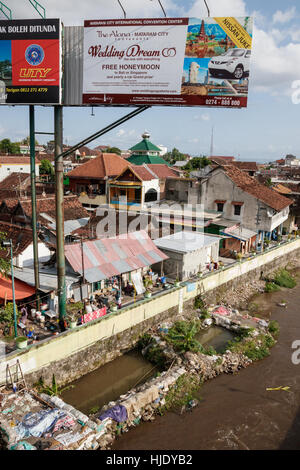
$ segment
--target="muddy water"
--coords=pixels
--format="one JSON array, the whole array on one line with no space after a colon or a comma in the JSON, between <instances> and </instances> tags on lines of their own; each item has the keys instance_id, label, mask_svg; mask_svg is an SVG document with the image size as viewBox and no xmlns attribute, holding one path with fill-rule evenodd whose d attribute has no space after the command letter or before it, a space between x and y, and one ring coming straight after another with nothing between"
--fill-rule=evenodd
<instances>
[{"instance_id":1,"label":"muddy water","mask_svg":"<svg viewBox=\"0 0 300 470\"><path fill-rule=\"evenodd\" d=\"M145 360L141 354L136 351L132 351L124 355L73 382L74 388L65 391L62 396L62 399L84 413L89 413L92 407L101 407L109 402L118 398L132 388L154 376L157 370L152 364Z\"/></svg>"},{"instance_id":2,"label":"muddy water","mask_svg":"<svg viewBox=\"0 0 300 470\"><path fill-rule=\"evenodd\" d=\"M213 326L208 329L200 332L195 335L195 339L199 342L204 346L211 346L218 352L222 352L226 346L229 341L233 340L234 334L230 331L220 327Z\"/></svg>"},{"instance_id":3,"label":"muddy water","mask_svg":"<svg viewBox=\"0 0 300 470\"><path fill-rule=\"evenodd\" d=\"M181 415L169 413L162 417L157 417L153 423L143 423L120 438L112 449L127 450L179 449L184 450L221 449L253 449L300 449L300 365L293 365L291 358L293 351L291 345L296 339L300 340L300 285L291 290L286 289L270 294L264 294L253 300L263 311L263 316L270 316L279 322L281 330L278 342L273 349L269 357L252 365L235 375L223 375L204 384L200 391L201 401L198 407L191 412ZM290 386L290 391L266 391L267 387ZM283 300L287 301L287 308L276 306Z\"/></svg>"}]
</instances>

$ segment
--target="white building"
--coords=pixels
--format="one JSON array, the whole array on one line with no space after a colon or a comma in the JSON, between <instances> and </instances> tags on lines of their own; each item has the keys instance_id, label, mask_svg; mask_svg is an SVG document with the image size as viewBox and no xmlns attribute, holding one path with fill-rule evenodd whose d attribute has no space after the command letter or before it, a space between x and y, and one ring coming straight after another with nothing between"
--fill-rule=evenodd
<instances>
[{"instance_id":1,"label":"white building","mask_svg":"<svg viewBox=\"0 0 300 470\"><path fill-rule=\"evenodd\" d=\"M30 157L20 156L0 156L0 181L3 181L6 177L12 173L30 173ZM36 176L39 176L39 170L40 162L36 161L35 169L36 173Z\"/></svg>"}]
</instances>

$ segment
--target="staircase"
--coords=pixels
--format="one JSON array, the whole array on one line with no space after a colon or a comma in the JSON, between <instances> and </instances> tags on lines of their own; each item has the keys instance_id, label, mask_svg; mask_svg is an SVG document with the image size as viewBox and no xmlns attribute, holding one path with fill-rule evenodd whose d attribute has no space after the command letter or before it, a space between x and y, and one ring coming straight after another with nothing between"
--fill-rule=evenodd
<instances>
[{"instance_id":1,"label":"staircase","mask_svg":"<svg viewBox=\"0 0 300 470\"><path fill-rule=\"evenodd\" d=\"M7 364L6 371L6 384L7 388L12 388L16 387L16 391L18 392L22 390L26 390L27 386L23 373L20 363L18 358L16 363L12 365Z\"/></svg>"}]
</instances>

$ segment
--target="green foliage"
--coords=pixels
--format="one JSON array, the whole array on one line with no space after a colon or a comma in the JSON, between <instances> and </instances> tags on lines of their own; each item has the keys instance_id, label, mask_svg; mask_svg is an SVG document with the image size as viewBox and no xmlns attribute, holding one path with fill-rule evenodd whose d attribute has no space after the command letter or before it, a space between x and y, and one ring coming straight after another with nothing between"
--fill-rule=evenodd
<instances>
[{"instance_id":1,"label":"green foliage","mask_svg":"<svg viewBox=\"0 0 300 470\"><path fill-rule=\"evenodd\" d=\"M194 302L194 308L197 309L205 309L206 305L204 300L203 299L201 295L199 295L195 297Z\"/></svg>"},{"instance_id":2,"label":"green foliage","mask_svg":"<svg viewBox=\"0 0 300 470\"><path fill-rule=\"evenodd\" d=\"M15 343L21 343L27 340L27 337L25 336L20 336L18 337L17 337L15 341L17 342Z\"/></svg>"},{"instance_id":3,"label":"green foliage","mask_svg":"<svg viewBox=\"0 0 300 470\"><path fill-rule=\"evenodd\" d=\"M78 310L82 310L84 307L84 306L83 302L79 301L80 302L71 303L67 304L67 313L71 314L76 313L77 313Z\"/></svg>"},{"instance_id":4,"label":"green foliage","mask_svg":"<svg viewBox=\"0 0 300 470\"><path fill-rule=\"evenodd\" d=\"M288 271L284 269L282 269L276 273L274 280L274 283L282 287L290 288L294 288L296 285L296 281Z\"/></svg>"},{"instance_id":5,"label":"green foliage","mask_svg":"<svg viewBox=\"0 0 300 470\"><path fill-rule=\"evenodd\" d=\"M44 381L45 380L41 377L36 385L37 389L39 393L44 393L50 396L57 396L61 395L64 391L74 388L74 385L70 385L65 387L61 387L57 384L56 379L54 373L52 377L52 382L51 386L45 385Z\"/></svg>"},{"instance_id":6,"label":"green foliage","mask_svg":"<svg viewBox=\"0 0 300 470\"><path fill-rule=\"evenodd\" d=\"M19 154L20 152L20 147L19 143L15 143L6 138L0 141L0 152L8 154Z\"/></svg>"},{"instance_id":7,"label":"green foliage","mask_svg":"<svg viewBox=\"0 0 300 470\"><path fill-rule=\"evenodd\" d=\"M89 414L95 414L99 411L100 407L99 406L95 406L93 407L89 410Z\"/></svg>"},{"instance_id":8,"label":"green foliage","mask_svg":"<svg viewBox=\"0 0 300 470\"><path fill-rule=\"evenodd\" d=\"M202 382L199 376L183 375L178 378L178 379L174 385L170 389L168 393L165 397L165 404L158 409L158 413L161 415L170 410L176 410L180 409L184 406L187 406L192 399L198 398L197 395Z\"/></svg>"},{"instance_id":9,"label":"green foliage","mask_svg":"<svg viewBox=\"0 0 300 470\"><path fill-rule=\"evenodd\" d=\"M177 148L173 148L171 152L168 152L163 156L164 160L168 161L170 164L174 164L177 161L185 161L187 157L186 154L181 153Z\"/></svg>"},{"instance_id":10,"label":"green foliage","mask_svg":"<svg viewBox=\"0 0 300 470\"><path fill-rule=\"evenodd\" d=\"M0 321L1 323L5 323L6 325L11 326L14 324L14 319L13 304L12 302L8 302L5 307L0 310ZM16 308L16 310L17 320L19 315L17 307L17 305Z\"/></svg>"},{"instance_id":11,"label":"green foliage","mask_svg":"<svg viewBox=\"0 0 300 470\"><path fill-rule=\"evenodd\" d=\"M153 339L150 334L146 333L143 335L142 335L137 344L138 349L141 350L143 349L150 344L153 340Z\"/></svg>"},{"instance_id":12,"label":"green foliage","mask_svg":"<svg viewBox=\"0 0 300 470\"><path fill-rule=\"evenodd\" d=\"M278 322L274 320L270 321L268 329L268 330L272 335L274 338L278 337L280 329Z\"/></svg>"},{"instance_id":13,"label":"green foliage","mask_svg":"<svg viewBox=\"0 0 300 470\"><path fill-rule=\"evenodd\" d=\"M47 159L43 159L41 162L39 171L41 175L45 175L45 174L51 177L52 178L54 178L54 168L50 161Z\"/></svg>"},{"instance_id":14,"label":"green foliage","mask_svg":"<svg viewBox=\"0 0 300 470\"><path fill-rule=\"evenodd\" d=\"M275 342L271 335L267 334L267 335L262 334L253 339L247 339L244 341L239 337L235 338L235 340L229 342L226 348L236 353L241 353L243 354L253 361L260 360L270 355L270 348L274 346Z\"/></svg>"},{"instance_id":15,"label":"green foliage","mask_svg":"<svg viewBox=\"0 0 300 470\"><path fill-rule=\"evenodd\" d=\"M200 327L199 323L195 321L191 322L179 321L174 324L166 336L166 341L172 344L175 349L180 352L184 352L188 351L197 352L201 350L201 345L198 341L194 339L195 334L199 331Z\"/></svg>"},{"instance_id":16,"label":"green foliage","mask_svg":"<svg viewBox=\"0 0 300 470\"><path fill-rule=\"evenodd\" d=\"M270 293L275 292L280 290L280 287L276 284L273 282L266 282L265 289L264 289L266 293Z\"/></svg>"},{"instance_id":17,"label":"green foliage","mask_svg":"<svg viewBox=\"0 0 300 470\"><path fill-rule=\"evenodd\" d=\"M211 164L211 162L207 157L203 156L204 157L195 157L190 160L183 168L185 170L191 171L192 170L198 170L203 168L210 164Z\"/></svg>"},{"instance_id":18,"label":"green foliage","mask_svg":"<svg viewBox=\"0 0 300 470\"><path fill-rule=\"evenodd\" d=\"M164 369L166 364L166 358L162 350L157 344L152 344L154 345L150 346L145 355L145 358L149 361L157 366L161 369Z\"/></svg>"},{"instance_id":19,"label":"green foliage","mask_svg":"<svg viewBox=\"0 0 300 470\"><path fill-rule=\"evenodd\" d=\"M110 147L104 151L107 153L114 153L118 155L121 155L121 150L119 148L115 147Z\"/></svg>"}]
</instances>

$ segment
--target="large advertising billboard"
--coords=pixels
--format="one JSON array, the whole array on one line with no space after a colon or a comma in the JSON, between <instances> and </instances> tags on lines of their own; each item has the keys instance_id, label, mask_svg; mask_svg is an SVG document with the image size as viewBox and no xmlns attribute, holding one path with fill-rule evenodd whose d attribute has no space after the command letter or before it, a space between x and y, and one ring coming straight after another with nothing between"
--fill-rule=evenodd
<instances>
[{"instance_id":1,"label":"large advertising billboard","mask_svg":"<svg viewBox=\"0 0 300 470\"><path fill-rule=\"evenodd\" d=\"M252 17L219 17L217 18L179 18L111 20L90 20L84 22L84 62L83 85L83 104L98 105L155 105L227 107L239 108L247 106L253 22Z\"/></svg>"},{"instance_id":2,"label":"large advertising billboard","mask_svg":"<svg viewBox=\"0 0 300 470\"><path fill-rule=\"evenodd\" d=\"M60 74L61 64L60 33L60 19L41 19L33 20L10 20L0 21L0 104L60 104L60 84L61 78Z\"/></svg>"}]
</instances>

